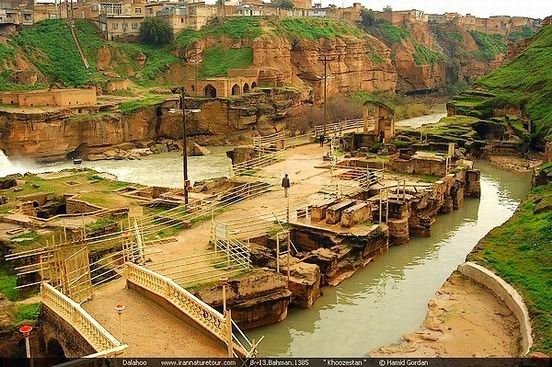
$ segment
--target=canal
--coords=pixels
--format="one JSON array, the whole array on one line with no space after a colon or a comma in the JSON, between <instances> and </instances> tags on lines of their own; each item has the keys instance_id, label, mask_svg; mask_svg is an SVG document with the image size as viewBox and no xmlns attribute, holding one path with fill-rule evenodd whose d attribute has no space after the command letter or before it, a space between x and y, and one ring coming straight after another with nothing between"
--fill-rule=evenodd
<instances>
[{"instance_id":1,"label":"canal","mask_svg":"<svg viewBox=\"0 0 552 367\"><path fill-rule=\"evenodd\" d=\"M464 207L450 214L438 216L436 223L431 227L432 236L428 238L414 238L405 245L391 247L388 252L378 257L363 269L337 287L323 289L323 295L310 310L291 309L287 319L278 324L256 329L248 332L249 337L258 339L262 335L266 336L259 349L261 355L272 356L362 356L379 347L399 342L402 335L416 331L421 325L425 317L427 304L441 285L464 259L481 238L493 228L505 222L513 213L530 188L530 174L516 174L502 170L481 162L476 165L481 171L481 199L466 199Z\"/></svg>"}]
</instances>

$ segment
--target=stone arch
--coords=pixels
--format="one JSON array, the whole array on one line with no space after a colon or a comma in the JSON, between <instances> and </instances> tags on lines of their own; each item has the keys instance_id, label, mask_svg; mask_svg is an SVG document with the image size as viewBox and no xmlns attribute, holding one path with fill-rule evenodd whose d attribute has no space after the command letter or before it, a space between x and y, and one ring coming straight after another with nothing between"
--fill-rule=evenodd
<instances>
[{"instance_id":1,"label":"stone arch","mask_svg":"<svg viewBox=\"0 0 552 367\"><path fill-rule=\"evenodd\" d=\"M52 358L54 358L65 359L66 357L65 352L62 346L58 340L54 338L51 338L46 344L46 351L48 356Z\"/></svg>"},{"instance_id":2,"label":"stone arch","mask_svg":"<svg viewBox=\"0 0 552 367\"><path fill-rule=\"evenodd\" d=\"M245 83L243 87L243 93L248 93L250 90L249 84L247 83Z\"/></svg>"},{"instance_id":3,"label":"stone arch","mask_svg":"<svg viewBox=\"0 0 552 367\"><path fill-rule=\"evenodd\" d=\"M241 91L240 88L241 87L237 84L235 84L232 86L231 93L233 95L239 95Z\"/></svg>"},{"instance_id":4,"label":"stone arch","mask_svg":"<svg viewBox=\"0 0 552 367\"><path fill-rule=\"evenodd\" d=\"M214 98L217 96L217 91L215 87L210 84L207 84L204 88L204 95L205 97Z\"/></svg>"},{"instance_id":5,"label":"stone arch","mask_svg":"<svg viewBox=\"0 0 552 367\"><path fill-rule=\"evenodd\" d=\"M257 84L254 80L251 85L251 89L253 89L257 87Z\"/></svg>"}]
</instances>

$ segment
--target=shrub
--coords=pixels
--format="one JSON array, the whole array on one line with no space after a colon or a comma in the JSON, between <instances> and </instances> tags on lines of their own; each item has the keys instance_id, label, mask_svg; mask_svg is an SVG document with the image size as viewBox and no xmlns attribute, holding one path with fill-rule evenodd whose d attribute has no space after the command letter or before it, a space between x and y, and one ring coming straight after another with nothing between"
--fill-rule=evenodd
<instances>
[{"instance_id":1,"label":"shrub","mask_svg":"<svg viewBox=\"0 0 552 367\"><path fill-rule=\"evenodd\" d=\"M171 42L173 38L173 31L171 25L165 20L161 18L155 17L146 17L140 28L139 37L140 42L150 44L162 45Z\"/></svg>"}]
</instances>

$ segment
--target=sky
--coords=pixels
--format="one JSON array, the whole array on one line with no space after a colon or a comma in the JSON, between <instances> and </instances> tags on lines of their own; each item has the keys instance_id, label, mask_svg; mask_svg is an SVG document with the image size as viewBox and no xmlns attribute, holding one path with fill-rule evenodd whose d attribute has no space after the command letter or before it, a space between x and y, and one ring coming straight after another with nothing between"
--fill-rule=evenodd
<instances>
[{"instance_id":1,"label":"sky","mask_svg":"<svg viewBox=\"0 0 552 367\"><path fill-rule=\"evenodd\" d=\"M458 12L464 14L470 13L473 15L481 17L488 17L492 15L526 16L534 18L544 18L552 14L552 0L322 0L322 5L333 4L340 6L349 6L354 2L360 2L366 7L375 10L380 10L389 5L395 10L399 10L416 9L431 13ZM313 3L317 3L321 0L313 0Z\"/></svg>"}]
</instances>

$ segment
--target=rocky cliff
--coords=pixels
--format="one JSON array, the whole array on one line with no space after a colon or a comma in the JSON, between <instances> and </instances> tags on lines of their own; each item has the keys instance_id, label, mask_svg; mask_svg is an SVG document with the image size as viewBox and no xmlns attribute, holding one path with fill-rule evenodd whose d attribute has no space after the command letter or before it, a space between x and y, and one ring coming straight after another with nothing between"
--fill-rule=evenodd
<instances>
[{"instance_id":1,"label":"rocky cliff","mask_svg":"<svg viewBox=\"0 0 552 367\"><path fill-rule=\"evenodd\" d=\"M525 49L510 62L477 81L474 88L463 93L453 99L449 106L449 114L459 114L473 116L484 119L489 119L493 117L504 117L508 118L515 116L522 121L523 125L518 128L524 128L531 132L533 147L544 151L546 138L552 135L552 108L549 101L552 97L552 81L549 71L546 66L552 64L552 25L544 28L525 45Z\"/></svg>"},{"instance_id":2,"label":"rocky cliff","mask_svg":"<svg viewBox=\"0 0 552 367\"><path fill-rule=\"evenodd\" d=\"M87 154L97 154L118 146L129 147L123 143L141 143L137 146L144 146L165 138L180 140L182 135L182 113L172 113L179 106L177 97L167 96L167 100L127 111L116 108L112 110L80 115L71 114L71 110L60 110L38 113L25 113L6 110L0 110L0 148L8 156L14 158L30 158L45 161L65 160L68 156L86 158ZM187 131L190 139L199 141L203 144L234 144L259 131L272 134L274 121L280 118L290 107L299 106L303 97L298 90L287 88L276 88L266 92L258 92L231 99L187 99L187 107L202 110L189 116Z\"/></svg>"}]
</instances>

